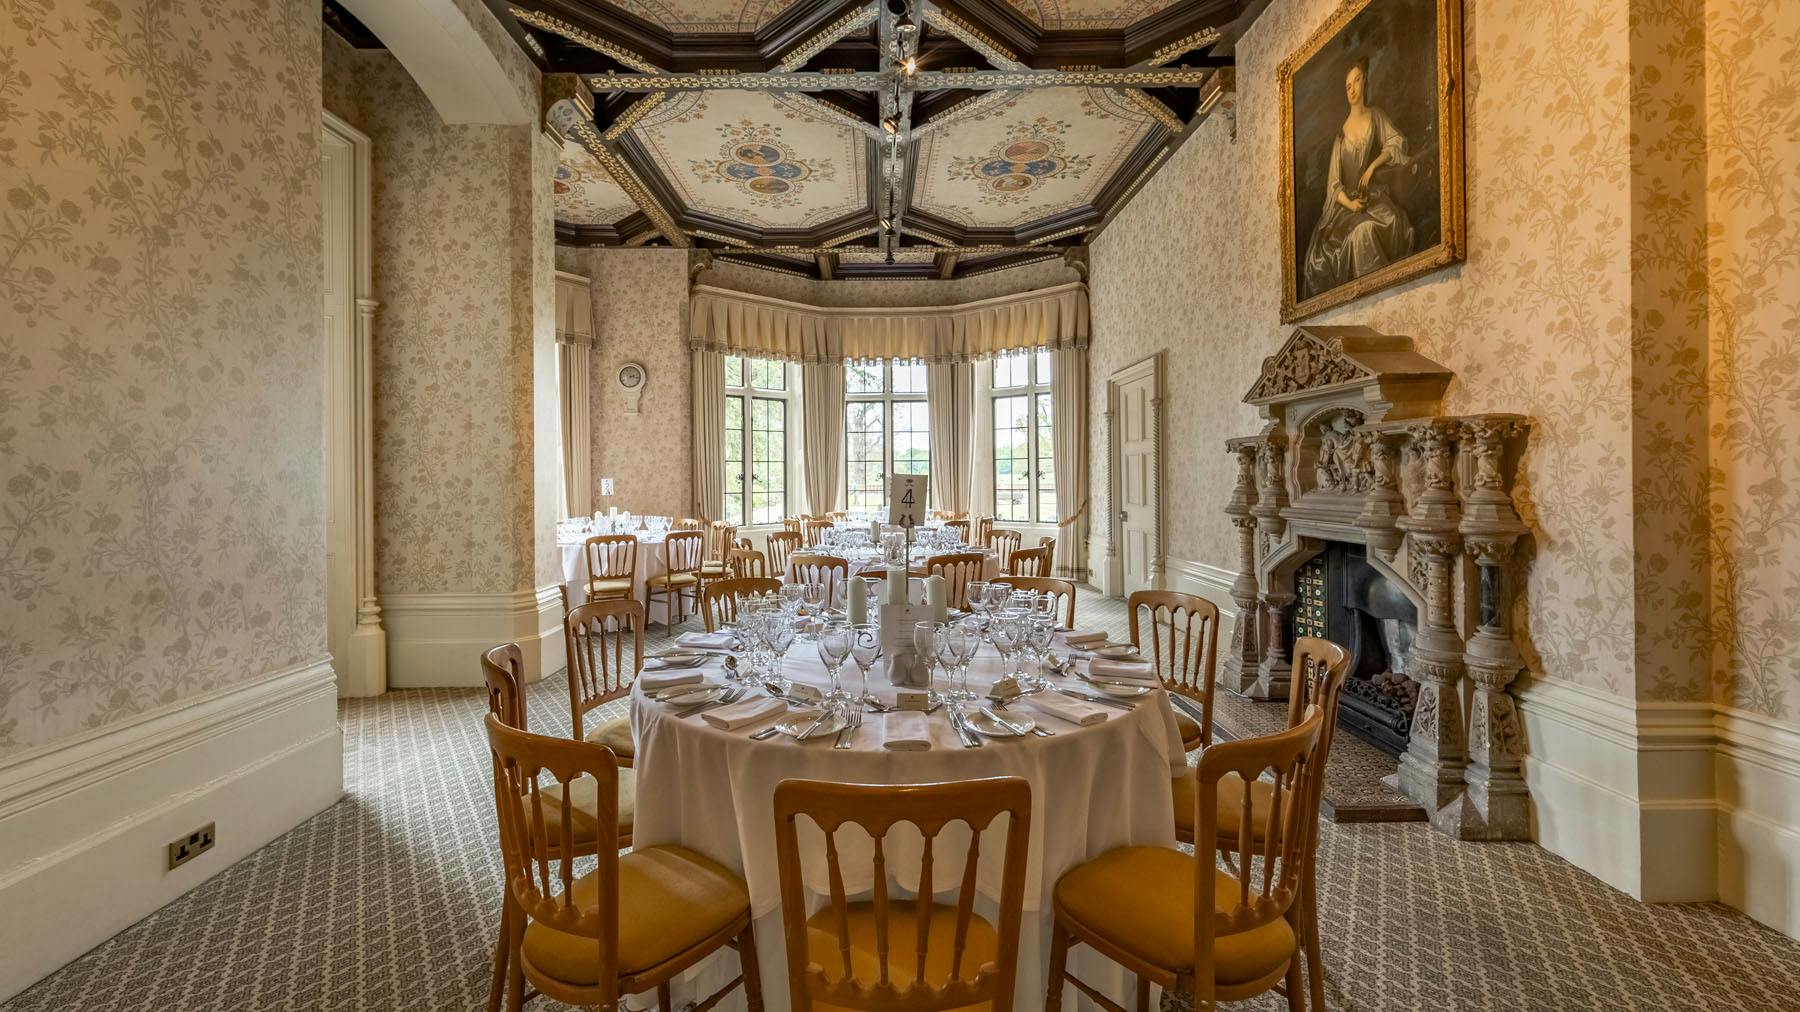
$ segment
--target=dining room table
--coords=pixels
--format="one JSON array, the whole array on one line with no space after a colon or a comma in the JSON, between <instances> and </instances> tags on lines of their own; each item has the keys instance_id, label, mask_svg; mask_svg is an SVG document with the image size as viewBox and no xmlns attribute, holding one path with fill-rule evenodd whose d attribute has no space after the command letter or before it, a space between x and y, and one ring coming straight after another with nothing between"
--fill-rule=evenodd
<instances>
[{"instance_id":1,"label":"dining room table","mask_svg":"<svg viewBox=\"0 0 1800 1012\"><path fill-rule=\"evenodd\" d=\"M587 533L577 536L564 536L559 532L558 546L563 582L566 589L570 609L586 603L589 572L585 549L587 539L596 534ZM638 538L639 544L632 580L632 597L641 603L647 601L646 588L649 579L666 571L664 546L668 532L641 529L631 532ZM646 611L647 620L656 624L668 624L668 597L664 596L648 605Z\"/></svg>"},{"instance_id":2,"label":"dining room table","mask_svg":"<svg viewBox=\"0 0 1800 1012\"><path fill-rule=\"evenodd\" d=\"M985 643L968 667L968 686L982 696L964 706L971 715L986 709L1019 728L1030 722L1045 732L1016 735L987 721L971 747L951 722L947 703L917 719L857 706L861 724L838 735L835 720L808 740L767 730L781 723L791 732L812 722L810 709L789 704L754 724L727 729L708 722L706 715L649 697L640 683L631 694L631 720L637 751L635 845L676 844L704 854L740 875L748 886L766 1009L789 1009L780 888L774 838L773 796L778 783L793 778L856 784L895 785L1020 776L1032 787L1031 820L1016 985L1017 1009L1042 1008L1053 925L1053 891L1058 878L1070 869L1115 847L1176 845L1170 779L1187 764L1170 699L1153 678L1135 696L1096 703L1075 698L1096 688L1077 675L1052 677L1048 689L1011 699L1001 710L985 695L1003 676L1001 657ZM922 845L912 827L897 827L884 842L890 889L895 896L918 895ZM1089 948L1073 949L1070 964L1084 980L1129 1006L1136 979ZM996 820L981 840L976 909L992 920L1000 886L1003 820ZM941 899L960 882L969 829L958 823L940 835L930 887ZM803 819L800 838L809 915L828 896L824 834ZM851 897L872 891L872 843L866 834L839 832L839 859ZM813 643L800 640L780 659L780 675L793 685L827 689L831 681ZM696 966L678 981L678 1000L709 994L737 974L736 953L728 952ZM774 693L733 680L721 654L702 665L703 681L743 689L742 701ZM867 688L877 706L893 704L897 691L877 662ZM908 752L883 747L902 725L912 731ZM846 663L841 674L849 691L860 692L863 683L855 663ZM1071 986L1065 992L1065 1009L1097 1008ZM744 1008L741 990L720 1008Z\"/></svg>"}]
</instances>

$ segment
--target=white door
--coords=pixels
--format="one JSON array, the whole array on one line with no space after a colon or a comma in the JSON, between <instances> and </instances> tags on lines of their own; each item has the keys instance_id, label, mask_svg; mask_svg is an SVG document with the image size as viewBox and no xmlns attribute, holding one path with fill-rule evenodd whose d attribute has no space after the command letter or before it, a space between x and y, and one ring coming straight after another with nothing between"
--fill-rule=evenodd
<instances>
[{"instance_id":1,"label":"white door","mask_svg":"<svg viewBox=\"0 0 1800 1012\"><path fill-rule=\"evenodd\" d=\"M1134 367L1122 375L1116 387L1116 414L1118 458L1116 504L1123 595L1153 587L1152 563L1156 553L1157 539L1156 491L1159 478L1156 457L1155 408L1157 378L1154 369Z\"/></svg>"},{"instance_id":2,"label":"white door","mask_svg":"<svg viewBox=\"0 0 1800 1012\"><path fill-rule=\"evenodd\" d=\"M356 622L355 526L353 516L354 459L349 441L354 427L354 391L345 388L344 380L352 374L355 318L355 170L353 145L326 128L322 148L323 246L322 326L324 377L324 475L326 530L326 588L328 645L342 690L347 673L349 639Z\"/></svg>"}]
</instances>

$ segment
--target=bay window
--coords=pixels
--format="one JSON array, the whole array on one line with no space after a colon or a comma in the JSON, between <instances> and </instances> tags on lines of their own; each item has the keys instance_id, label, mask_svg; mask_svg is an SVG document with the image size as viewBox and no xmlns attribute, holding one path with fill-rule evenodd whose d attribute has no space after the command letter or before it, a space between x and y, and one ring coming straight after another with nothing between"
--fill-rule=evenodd
<instances>
[{"instance_id":1,"label":"bay window","mask_svg":"<svg viewBox=\"0 0 1800 1012\"><path fill-rule=\"evenodd\" d=\"M788 366L784 362L731 356L725 360L725 404L723 518L734 525L779 524L788 513L790 423L794 414L791 400L795 385Z\"/></svg>"},{"instance_id":2,"label":"bay window","mask_svg":"<svg viewBox=\"0 0 1800 1012\"><path fill-rule=\"evenodd\" d=\"M993 361L989 415L993 439L994 514L998 522L1051 524L1057 522L1051 400L1051 355L1045 351L1033 354L1004 356Z\"/></svg>"},{"instance_id":3,"label":"bay window","mask_svg":"<svg viewBox=\"0 0 1800 1012\"><path fill-rule=\"evenodd\" d=\"M853 512L884 513L887 506L887 475L930 473L930 427L927 400L927 367L922 364L893 361L859 361L846 364L845 445L846 509Z\"/></svg>"}]
</instances>

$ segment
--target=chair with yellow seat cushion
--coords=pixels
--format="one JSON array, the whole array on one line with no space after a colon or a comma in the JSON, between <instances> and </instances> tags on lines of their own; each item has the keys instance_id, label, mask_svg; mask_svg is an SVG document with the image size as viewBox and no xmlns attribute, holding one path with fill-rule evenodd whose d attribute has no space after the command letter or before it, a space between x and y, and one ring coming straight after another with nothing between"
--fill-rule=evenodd
<instances>
[{"instance_id":1,"label":"chair with yellow seat cushion","mask_svg":"<svg viewBox=\"0 0 1800 1012\"><path fill-rule=\"evenodd\" d=\"M1010 586L1018 590L1051 595L1056 602L1057 620L1066 628L1074 629L1075 624L1077 588L1072 581L1048 577L1007 575L995 577L991 582L995 584Z\"/></svg>"},{"instance_id":2,"label":"chair with yellow seat cushion","mask_svg":"<svg viewBox=\"0 0 1800 1012\"><path fill-rule=\"evenodd\" d=\"M685 620L688 613L682 606L691 598L697 609L702 581L700 573L704 558L705 537L699 530L670 532L662 545L664 571L646 580L646 609L660 593L667 599L667 625L674 626Z\"/></svg>"},{"instance_id":3,"label":"chair with yellow seat cushion","mask_svg":"<svg viewBox=\"0 0 1800 1012\"><path fill-rule=\"evenodd\" d=\"M791 1007L796 1012L901 1012L951 1009L1011 1012L1031 819L1030 784L1021 778L992 779L904 786L882 786L784 780L775 791L775 830ZM909 822L922 838L921 862L915 877L910 870L898 878L934 882L940 861L960 879L954 905L935 902L930 888L913 897L890 897L883 841L894 825ZM973 911L980 876L979 839L1003 815L1007 816L995 920L990 922ZM799 824L804 818L824 835L827 901L808 918ZM838 852L839 829L857 826L843 838L872 847L871 899L849 902ZM948 825L966 823L970 844L960 853L944 847L938 837Z\"/></svg>"},{"instance_id":4,"label":"chair with yellow seat cushion","mask_svg":"<svg viewBox=\"0 0 1800 1012\"><path fill-rule=\"evenodd\" d=\"M739 608L744 599L757 595L778 595L782 585L780 580L768 577L738 577L711 582L702 593L701 609L707 632L714 632L736 621Z\"/></svg>"},{"instance_id":5,"label":"chair with yellow seat cushion","mask_svg":"<svg viewBox=\"0 0 1800 1012\"><path fill-rule=\"evenodd\" d=\"M1316 837L1316 810L1323 768L1318 756L1323 715L1312 706L1298 726L1268 736L1212 745L1201 753L1196 771L1197 857L1171 848L1129 847L1114 849L1065 873L1054 889L1055 920L1045 1009L1060 1012L1065 984L1071 983L1107 1008L1124 1011L1067 971L1069 948L1084 944L1138 975L1137 1012L1147 1012L1150 986L1191 995L1196 1009L1212 1009L1218 1001L1239 1001L1280 987L1291 1010L1306 1008L1301 979L1299 897L1310 868ZM1234 774L1244 783L1255 783L1268 772L1273 792L1262 826L1262 844L1250 844L1251 834L1239 833L1236 867L1254 870L1242 879L1216 866L1221 779ZM1246 796L1237 810L1240 825L1256 817Z\"/></svg>"},{"instance_id":6,"label":"chair with yellow seat cushion","mask_svg":"<svg viewBox=\"0 0 1800 1012\"><path fill-rule=\"evenodd\" d=\"M634 600L614 600L587 603L571 611L564 621L567 674L573 737L607 745L618 757L622 766L630 767L635 761L635 748L631 738L628 717L595 722L588 715L605 704L628 697L633 682L643 665L645 608Z\"/></svg>"},{"instance_id":7,"label":"chair with yellow seat cushion","mask_svg":"<svg viewBox=\"0 0 1800 1012\"><path fill-rule=\"evenodd\" d=\"M1131 645L1154 664L1159 678L1168 692L1192 702L1201 710L1198 722L1177 705L1175 711L1187 752L1210 745L1217 655L1216 650L1219 616L1217 607L1205 599L1194 595L1170 591L1145 590L1132 593L1127 600Z\"/></svg>"},{"instance_id":8,"label":"chair with yellow seat cushion","mask_svg":"<svg viewBox=\"0 0 1800 1012\"><path fill-rule=\"evenodd\" d=\"M750 1010L760 1012L762 1006L747 888L737 876L704 855L679 847L655 846L618 854L615 807L621 772L609 750L590 742L551 738L511 728L490 714L485 728L494 758L497 806L509 903L516 916L507 921L506 1008L514 1012L523 1008L527 981L538 992L565 1004L614 1008L624 995L656 989L661 1008L672 1008L669 980L729 945L737 946L743 974L701 1005L707 1008L742 982ZM577 796L590 778L594 785L597 842L593 870L578 877L567 846L578 820Z\"/></svg>"},{"instance_id":9,"label":"chair with yellow seat cushion","mask_svg":"<svg viewBox=\"0 0 1800 1012\"><path fill-rule=\"evenodd\" d=\"M1309 706L1316 705L1325 716L1318 753L1322 795L1323 772L1327 767L1336 724L1338 702L1347 674L1349 655L1343 647L1329 641L1303 636L1294 642L1289 694L1288 725L1298 724ZM1308 986L1314 1006L1323 1009L1325 974L1321 956L1320 923L1317 914L1317 890L1309 868L1299 905ZM1239 812L1243 804L1244 782L1234 775L1227 775L1219 781L1218 838L1225 849L1236 849L1239 838ZM1177 840L1191 844L1195 842L1196 785L1192 771L1173 782ZM1263 843L1258 827L1265 825L1274 794L1274 785L1263 779L1250 784L1252 819L1251 845Z\"/></svg>"},{"instance_id":10,"label":"chair with yellow seat cushion","mask_svg":"<svg viewBox=\"0 0 1800 1012\"><path fill-rule=\"evenodd\" d=\"M584 550L588 574L586 598L590 601L634 597L634 580L639 544L637 537L629 533L591 536L585 543Z\"/></svg>"},{"instance_id":11,"label":"chair with yellow seat cushion","mask_svg":"<svg viewBox=\"0 0 1800 1012\"><path fill-rule=\"evenodd\" d=\"M731 575L729 557L734 547L738 527L726 521L713 521L707 526L705 557L699 572L704 583Z\"/></svg>"},{"instance_id":12,"label":"chair with yellow seat cushion","mask_svg":"<svg viewBox=\"0 0 1800 1012\"><path fill-rule=\"evenodd\" d=\"M804 548L801 534L797 531L772 532L766 540L769 568L769 575L779 578L784 578L788 568L790 558L794 553Z\"/></svg>"},{"instance_id":13,"label":"chair with yellow seat cushion","mask_svg":"<svg viewBox=\"0 0 1800 1012\"><path fill-rule=\"evenodd\" d=\"M489 713L506 725L525 731L527 722L521 686L523 655L516 643L506 643L485 651L480 659L487 691ZM593 854L598 843L598 783L586 778L576 780L570 788L570 854L574 856ZM501 933L498 941L487 1008L492 1012L500 1007L508 959L508 926L517 914L509 900L503 903ZM635 804L634 781L629 771L622 771L617 792L616 841L619 846L630 846L634 824ZM561 847L561 783L549 788L546 793L555 792L559 805L545 810L555 821L555 831L548 836L553 849ZM503 780L496 769L496 790ZM515 800L525 803L524 795Z\"/></svg>"}]
</instances>

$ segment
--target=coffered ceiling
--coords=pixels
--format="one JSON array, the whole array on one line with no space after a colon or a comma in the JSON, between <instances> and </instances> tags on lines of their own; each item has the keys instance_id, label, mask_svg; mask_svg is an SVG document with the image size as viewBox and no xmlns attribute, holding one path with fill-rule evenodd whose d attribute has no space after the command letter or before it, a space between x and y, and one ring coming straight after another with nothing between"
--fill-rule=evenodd
<instances>
[{"instance_id":1,"label":"coffered ceiling","mask_svg":"<svg viewBox=\"0 0 1800 1012\"><path fill-rule=\"evenodd\" d=\"M1232 48L1267 0L484 0L545 74L545 121L565 144L555 183L558 241L574 245L669 245L710 249L716 256L817 277L950 277L1043 258L1089 242L1231 87Z\"/></svg>"}]
</instances>

